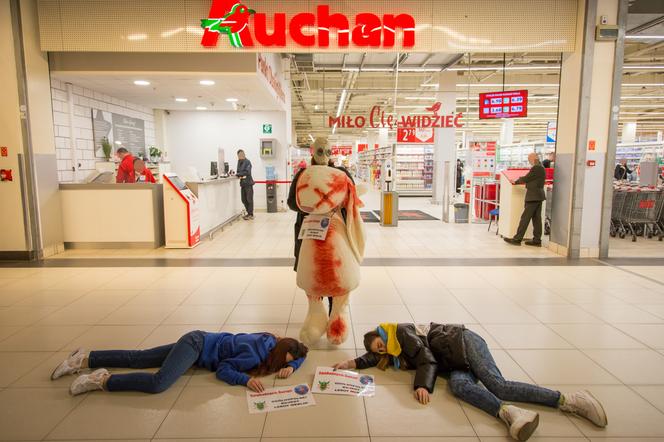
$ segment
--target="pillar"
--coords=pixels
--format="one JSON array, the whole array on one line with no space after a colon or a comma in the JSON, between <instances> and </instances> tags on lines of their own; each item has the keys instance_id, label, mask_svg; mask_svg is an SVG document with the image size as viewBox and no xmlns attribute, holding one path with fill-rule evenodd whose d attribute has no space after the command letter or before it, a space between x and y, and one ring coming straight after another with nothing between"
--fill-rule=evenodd
<instances>
[{"instance_id":1,"label":"pillar","mask_svg":"<svg viewBox=\"0 0 664 442\"><path fill-rule=\"evenodd\" d=\"M515 121L512 119L505 119L502 123L499 144L502 146L509 145L513 144L514 132L514 125Z\"/></svg>"},{"instance_id":2,"label":"pillar","mask_svg":"<svg viewBox=\"0 0 664 442\"><path fill-rule=\"evenodd\" d=\"M449 183L450 199L455 191L456 152L455 147L455 128L439 128L434 130L434 169L432 185L432 202L435 204L441 204L445 199L443 195L444 183L446 179ZM439 89L436 95L437 101L441 103L441 107L438 111L439 115L447 115L456 111L456 72L443 71L438 76ZM445 177L445 162L450 161L450 173Z\"/></svg>"},{"instance_id":3,"label":"pillar","mask_svg":"<svg viewBox=\"0 0 664 442\"><path fill-rule=\"evenodd\" d=\"M622 129L621 142L626 143L633 143L636 141L636 137L637 123L635 122L627 122L629 123L624 123Z\"/></svg>"},{"instance_id":4,"label":"pillar","mask_svg":"<svg viewBox=\"0 0 664 442\"><path fill-rule=\"evenodd\" d=\"M550 248L558 253L572 258L601 256L602 243L608 243L608 234L603 238L608 229L612 188L611 173L614 163L622 66L621 44L624 34L627 0L581 0L579 5L575 51L563 55L560 83L559 116L557 137ZM606 17L608 24L620 24L622 37L617 41L595 41L595 26L600 23L601 17Z\"/></svg>"},{"instance_id":5,"label":"pillar","mask_svg":"<svg viewBox=\"0 0 664 442\"><path fill-rule=\"evenodd\" d=\"M37 259L63 251L63 233L56 160L50 85L50 76L47 53L40 51L37 9L37 0L11 0L0 5L0 19L2 36L0 46L0 58L3 68L0 74L0 94L3 98L0 114L0 145L8 147L8 156L0 159L0 168L9 168L13 170L14 182L0 184L0 198L9 210L3 210L3 214L7 213L0 236L0 258L19 259Z\"/></svg>"}]
</instances>

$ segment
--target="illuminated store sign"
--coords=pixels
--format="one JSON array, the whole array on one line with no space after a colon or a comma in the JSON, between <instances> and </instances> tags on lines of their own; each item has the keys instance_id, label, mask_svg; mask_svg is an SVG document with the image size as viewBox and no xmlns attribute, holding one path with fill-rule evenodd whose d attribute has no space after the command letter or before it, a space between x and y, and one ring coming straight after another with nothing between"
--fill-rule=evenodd
<instances>
[{"instance_id":1,"label":"illuminated store sign","mask_svg":"<svg viewBox=\"0 0 664 442\"><path fill-rule=\"evenodd\" d=\"M208 19L201 19L201 27L205 29L201 44L206 47L216 47L220 33L228 35L232 46L238 48L259 46L266 47L287 47L287 39L299 46L326 48L330 46L330 30L335 29L337 33L337 47L344 48L349 47L350 43L358 47L377 48L394 48L397 38L397 31L402 30L402 48L411 48L415 46L415 20L410 14L385 14L381 17L372 13L365 12L357 14L351 19L342 12L331 13L329 5L317 5L316 13L304 12L289 16L285 13L274 13L268 26L267 14L258 12L235 0L213 0Z\"/></svg>"},{"instance_id":2,"label":"illuminated store sign","mask_svg":"<svg viewBox=\"0 0 664 442\"><path fill-rule=\"evenodd\" d=\"M479 119L511 118L527 117L528 90L513 91L486 93L480 93L479 98Z\"/></svg>"},{"instance_id":3,"label":"illuminated store sign","mask_svg":"<svg viewBox=\"0 0 664 442\"><path fill-rule=\"evenodd\" d=\"M379 105L373 106L368 116L360 115L355 116L345 115L341 115L337 117L328 116L328 126L342 128L362 128L366 127L375 128L387 128L391 129L404 128L458 128L463 127L463 113L457 113L453 112L446 115L439 115L438 112L440 106L438 102L426 110L431 110L432 115L405 115L397 116L391 113L386 112Z\"/></svg>"}]
</instances>

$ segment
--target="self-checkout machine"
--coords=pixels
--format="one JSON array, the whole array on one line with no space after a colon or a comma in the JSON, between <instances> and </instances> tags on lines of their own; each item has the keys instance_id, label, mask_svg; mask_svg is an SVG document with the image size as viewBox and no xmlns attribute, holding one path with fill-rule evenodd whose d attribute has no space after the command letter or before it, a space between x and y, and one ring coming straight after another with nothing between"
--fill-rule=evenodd
<instances>
[{"instance_id":1,"label":"self-checkout machine","mask_svg":"<svg viewBox=\"0 0 664 442\"><path fill-rule=\"evenodd\" d=\"M380 225L385 226L392 226L396 227L398 224L398 193L393 190L394 172L392 158L386 158L381 165L381 200Z\"/></svg>"},{"instance_id":2,"label":"self-checkout machine","mask_svg":"<svg viewBox=\"0 0 664 442\"><path fill-rule=\"evenodd\" d=\"M175 173L167 173L163 175L163 196L164 210L165 244L165 248L194 248L200 241L200 223L198 207L198 198Z\"/></svg>"}]
</instances>

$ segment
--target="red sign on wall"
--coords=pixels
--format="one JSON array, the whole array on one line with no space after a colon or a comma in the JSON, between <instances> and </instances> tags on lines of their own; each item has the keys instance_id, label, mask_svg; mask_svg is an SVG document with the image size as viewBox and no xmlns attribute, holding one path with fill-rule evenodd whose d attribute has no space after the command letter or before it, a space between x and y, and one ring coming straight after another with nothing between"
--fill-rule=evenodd
<instances>
[{"instance_id":1,"label":"red sign on wall","mask_svg":"<svg viewBox=\"0 0 664 442\"><path fill-rule=\"evenodd\" d=\"M4 146L0 147L0 156L5 157L9 156L8 155L8 148L9 147Z\"/></svg>"},{"instance_id":2,"label":"red sign on wall","mask_svg":"<svg viewBox=\"0 0 664 442\"><path fill-rule=\"evenodd\" d=\"M527 117L528 90L519 90L517 91L496 92L488 93L480 93L479 98L479 119L513 118Z\"/></svg>"},{"instance_id":3,"label":"red sign on wall","mask_svg":"<svg viewBox=\"0 0 664 442\"><path fill-rule=\"evenodd\" d=\"M431 128L397 128L397 143L420 144L434 144L434 130Z\"/></svg>"},{"instance_id":4,"label":"red sign on wall","mask_svg":"<svg viewBox=\"0 0 664 442\"><path fill-rule=\"evenodd\" d=\"M333 146L331 147L332 155L338 156L339 155L347 156L352 155L353 150L353 146Z\"/></svg>"}]
</instances>

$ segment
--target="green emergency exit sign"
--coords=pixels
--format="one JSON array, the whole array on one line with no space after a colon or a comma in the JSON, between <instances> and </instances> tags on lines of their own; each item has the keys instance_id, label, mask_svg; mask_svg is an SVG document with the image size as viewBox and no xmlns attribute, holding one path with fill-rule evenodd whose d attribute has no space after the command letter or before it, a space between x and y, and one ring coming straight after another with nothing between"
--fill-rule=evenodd
<instances>
[{"instance_id":1,"label":"green emergency exit sign","mask_svg":"<svg viewBox=\"0 0 664 442\"><path fill-rule=\"evenodd\" d=\"M263 123L262 128L263 134L272 134L272 124L266 124L268 123L264 124Z\"/></svg>"}]
</instances>

